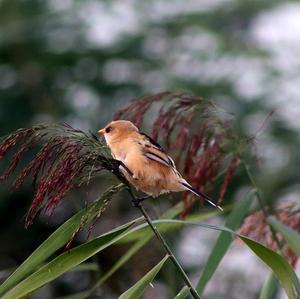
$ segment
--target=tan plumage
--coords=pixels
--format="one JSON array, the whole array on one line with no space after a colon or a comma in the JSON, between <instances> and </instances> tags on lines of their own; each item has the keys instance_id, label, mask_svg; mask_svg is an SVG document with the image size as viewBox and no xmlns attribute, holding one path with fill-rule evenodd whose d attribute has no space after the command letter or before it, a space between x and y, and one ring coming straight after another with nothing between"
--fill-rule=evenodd
<instances>
[{"instance_id":1,"label":"tan plumage","mask_svg":"<svg viewBox=\"0 0 300 299\"><path fill-rule=\"evenodd\" d=\"M120 169L130 183L137 189L153 197L156 197L163 193L183 191L189 190L196 195L203 197L213 205L216 206L209 197L193 188L180 174L177 170L174 162L155 141L145 134L141 132L135 125L128 121L122 120L110 122L105 128L98 130L100 134L104 136L107 143L114 157L124 163L125 167L120 164Z\"/></svg>"}]
</instances>

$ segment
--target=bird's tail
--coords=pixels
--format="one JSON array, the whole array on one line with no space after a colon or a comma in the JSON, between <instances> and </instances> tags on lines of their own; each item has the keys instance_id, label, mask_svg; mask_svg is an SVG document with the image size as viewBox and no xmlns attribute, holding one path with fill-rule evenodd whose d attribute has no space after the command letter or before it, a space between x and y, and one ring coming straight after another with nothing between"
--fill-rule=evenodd
<instances>
[{"instance_id":1,"label":"bird's tail","mask_svg":"<svg viewBox=\"0 0 300 299\"><path fill-rule=\"evenodd\" d=\"M186 182L181 182L182 185L188 190L197 196L200 197L204 198L205 200L213 206L221 210L222 212L223 210L223 208L218 205L215 203L214 203L212 199L202 192L200 191L198 191L191 186L191 185Z\"/></svg>"}]
</instances>

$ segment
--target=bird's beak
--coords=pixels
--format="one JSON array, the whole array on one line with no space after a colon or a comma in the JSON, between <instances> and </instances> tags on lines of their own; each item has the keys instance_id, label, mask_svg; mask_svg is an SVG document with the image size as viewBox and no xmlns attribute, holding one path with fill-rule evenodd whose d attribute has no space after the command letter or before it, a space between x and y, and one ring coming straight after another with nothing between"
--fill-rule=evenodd
<instances>
[{"instance_id":1,"label":"bird's beak","mask_svg":"<svg viewBox=\"0 0 300 299\"><path fill-rule=\"evenodd\" d=\"M104 128L102 129L101 129L98 131L99 135L104 135L105 131L105 128Z\"/></svg>"}]
</instances>

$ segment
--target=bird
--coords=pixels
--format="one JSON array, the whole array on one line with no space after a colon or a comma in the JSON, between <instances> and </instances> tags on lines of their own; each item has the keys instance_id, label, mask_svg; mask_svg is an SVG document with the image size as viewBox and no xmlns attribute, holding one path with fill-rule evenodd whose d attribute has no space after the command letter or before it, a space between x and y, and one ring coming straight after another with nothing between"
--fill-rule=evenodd
<instances>
[{"instance_id":1,"label":"bird","mask_svg":"<svg viewBox=\"0 0 300 299\"><path fill-rule=\"evenodd\" d=\"M141 201L149 197L155 198L164 193L174 192L189 191L195 195L204 199L213 206L222 210L211 198L204 193L193 188L182 176L177 169L173 160L156 141L146 134L142 132L131 122L127 120L115 120L107 124L104 128L99 130L98 133L105 138L106 143L115 159L119 162L119 169L128 181L137 190L141 191L148 195L140 200Z\"/></svg>"}]
</instances>

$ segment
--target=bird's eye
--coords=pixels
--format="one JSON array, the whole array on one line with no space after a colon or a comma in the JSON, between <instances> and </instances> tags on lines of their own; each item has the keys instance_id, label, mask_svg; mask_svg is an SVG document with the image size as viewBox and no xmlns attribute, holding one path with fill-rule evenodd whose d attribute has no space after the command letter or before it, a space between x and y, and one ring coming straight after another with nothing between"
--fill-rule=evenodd
<instances>
[{"instance_id":1,"label":"bird's eye","mask_svg":"<svg viewBox=\"0 0 300 299\"><path fill-rule=\"evenodd\" d=\"M107 133L111 132L112 131L112 127L110 126L106 128L105 131Z\"/></svg>"}]
</instances>

